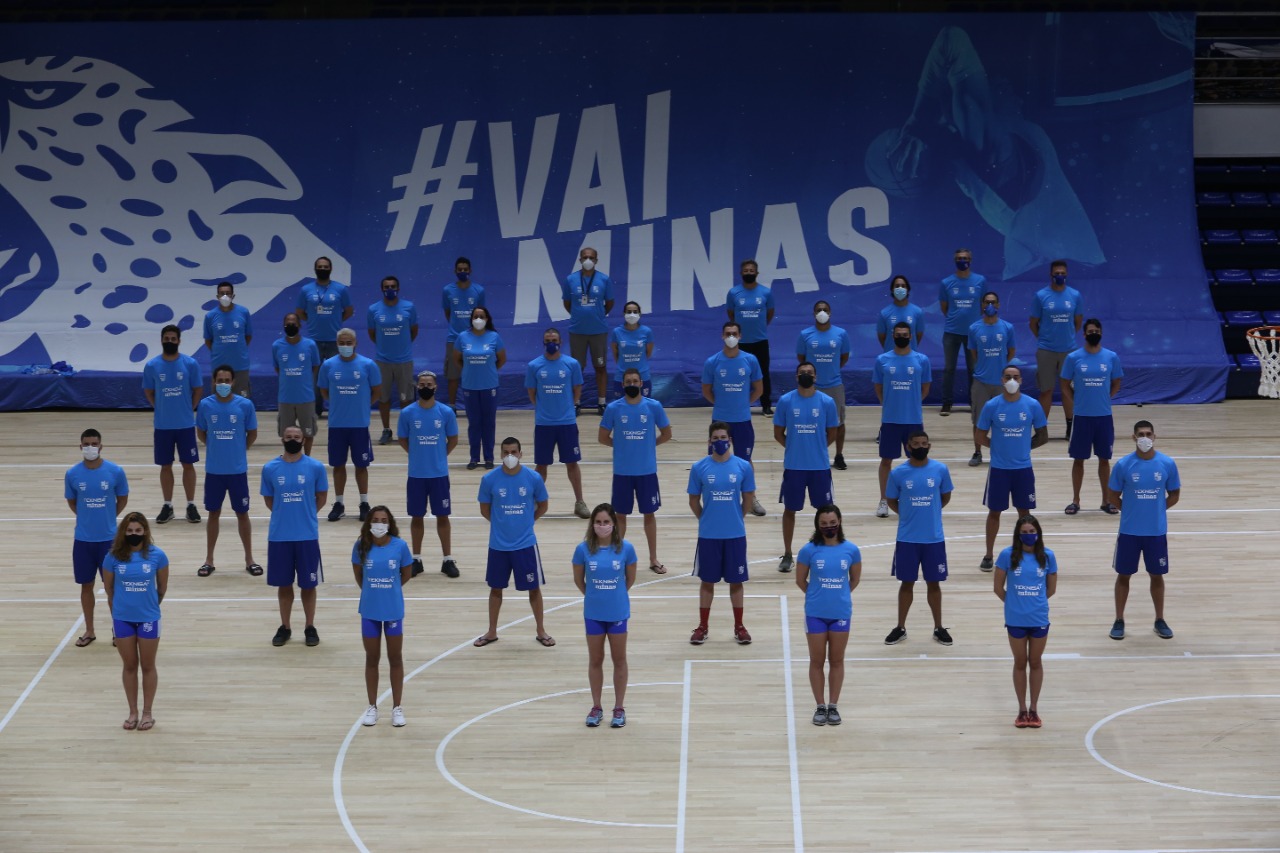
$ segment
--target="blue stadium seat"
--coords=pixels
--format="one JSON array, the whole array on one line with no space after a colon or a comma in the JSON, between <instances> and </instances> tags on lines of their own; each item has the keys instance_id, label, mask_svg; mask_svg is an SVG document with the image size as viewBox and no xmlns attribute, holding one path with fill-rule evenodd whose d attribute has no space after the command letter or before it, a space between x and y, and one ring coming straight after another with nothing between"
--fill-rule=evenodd
<instances>
[{"instance_id":1,"label":"blue stadium seat","mask_svg":"<svg viewBox=\"0 0 1280 853\"><path fill-rule=\"evenodd\" d=\"M1255 279L1260 284L1265 284L1269 285L1276 284L1280 284L1280 269L1268 268L1264 269L1256 269L1252 271Z\"/></svg>"},{"instance_id":2,"label":"blue stadium seat","mask_svg":"<svg viewBox=\"0 0 1280 853\"><path fill-rule=\"evenodd\" d=\"M1230 328L1241 328L1246 329L1264 325L1262 313L1258 311L1228 311L1223 313L1225 325Z\"/></svg>"},{"instance_id":3,"label":"blue stadium seat","mask_svg":"<svg viewBox=\"0 0 1280 853\"><path fill-rule=\"evenodd\" d=\"M1279 242L1276 231L1267 229L1251 229L1242 231L1243 242L1248 245L1275 245Z\"/></svg>"},{"instance_id":4,"label":"blue stadium seat","mask_svg":"<svg viewBox=\"0 0 1280 853\"><path fill-rule=\"evenodd\" d=\"M1220 283L1253 283L1253 278L1249 270L1245 269L1218 269L1215 274L1216 280Z\"/></svg>"},{"instance_id":5,"label":"blue stadium seat","mask_svg":"<svg viewBox=\"0 0 1280 853\"><path fill-rule=\"evenodd\" d=\"M1231 206L1231 197L1229 193L1223 192L1198 192L1196 196L1197 205L1207 207L1227 207Z\"/></svg>"},{"instance_id":6,"label":"blue stadium seat","mask_svg":"<svg viewBox=\"0 0 1280 853\"><path fill-rule=\"evenodd\" d=\"M1231 194L1232 200L1237 207L1264 207L1268 205L1268 194L1264 192L1250 191L1245 192L1236 192Z\"/></svg>"},{"instance_id":7,"label":"blue stadium seat","mask_svg":"<svg viewBox=\"0 0 1280 853\"><path fill-rule=\"evenodd\" d=\"M1209 245L1238 245L1241 239L1240 232L1233 229L1207 229L1202 232L1202 240Z\"/></svg>"},{"instance_id":8,"label":"blue stadium seat","mask_svg":"<svg viewBox=\"0 0 1280 853\"><path fill-rule=\"evenodd\" d=\"M1238 366L1243 370L1255 372L1260 372L1260 362L1257 356L1251 353L1235 355Z\"/></svg>"},{"instance_id":9,"label":"blue stadium seat","mask_svg":"<svg viewBox=\"0 0 1280 853\"><path fill-rule=\"evenodd\" d=\"M1264 324L1268 326L1280 326L1280 311L1265 311L1263 314Z\"/></svg>"}]
</instances>

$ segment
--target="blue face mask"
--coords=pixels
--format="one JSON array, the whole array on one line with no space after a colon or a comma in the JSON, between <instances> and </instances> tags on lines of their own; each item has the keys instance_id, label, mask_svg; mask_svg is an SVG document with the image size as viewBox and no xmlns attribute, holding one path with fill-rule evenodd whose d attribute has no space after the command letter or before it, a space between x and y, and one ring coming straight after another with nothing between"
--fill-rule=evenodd
<instances>
[{"instance_id":1,"label":"blue face mask","mask_svg":"<svg viewBox=\"0 0 1280 853\"><path fill-rule=\"evenodd\" d=\"M392 289L383 289L384 298L388 301L395 301L398 296L398 290Z\"/></svg>"},{"instance_id":2,"label":"blue face mask","mask_svg":"<svg viewBox=\"0 0 1280 853\"><path fill-rule=\"evenodd\" d=\"M545 342L544 344L545 350L548 355L555 355L560 350L560 344L557 342Z\"/></svg>"},{"instance_id":3,"label":"blue face mask","mask_svg":"<svg viewBox=\"0 0 1280 853\"><path fill-rule=\"evenodd\" d=\"M710 443L714 454L722 456L728 453L730 446L730 440L715 440Z\"/></svg>"},{"instance_id":4,"label":"blue face mask","mask_svg":"<svg viewBox=\"0 0 1280 853\"><path fill-rule=\"evenodd\" d=\"M965 271L970 268L971 260L956 260L955 265L958 271Z\"/></svg>"},{"instance_id":5,"label":"blue face mask","mask_svg":"<svg viewBox=\"0 0 1280 853\"><path fill-rule=\"evenodd\" d=\"M1057 286L1062 286L1066 284L1067 280L1067 276L1064 274L1054 274L1052 277L1053 284Z\"/></svg>"},{"instance_id":6,"label":"blue face mask","mask_svg":"<svg viewBox=\"0 0 1280 853\"><path fill-rule=\"evenodd\" d=\"M229 396L232 389L232 385L228 383L219 383L215 385L215 390L218 396L223 397Z\"/></svg>"},{"instance_id":7,"label":"blue face mask","mask_svg":"<svg viewBox=\"0 0 1280 853\"><path fill-rule=\"evenodd\" d=\"M897 300L903 300L907 298L909 291L904 287L897 287L892 290L893 297Z\"/></svg>"},{"instance_id":8,"label":"blue face mask","mask_svg":"<svg viewBox=\"0 0 1280 853\"><path fill-rule=\"evenodd\" d=\"M988 303L983 306L983 313L989 317L994 317L998 315L998 306L992 303Z\"/></svg>"},{"instance_id":9,"label":"blue face mask","mask_svg":"<svg viewBox=\"0 0 1280 853\"><path fill-rule=\"evenodd\" d=\"M350 358L354 353L355 349L354 345L339 345L338 348L339 354L344 358Z\"/></svg>"},{"instance_id":10,"label":"blue face mask","mask_svg":"<svg viewBox=\"0 0 1280 853\"><path fill-rule=\"evenodd\" d=\"M464 282L469 280L469 272L456 272L455 274L458 281Z\"/></svg>"},{"instance_id":11,"label":"blue face mask","mask_svg":"<svg viewBox=\"0 0 1280 853\"><path fill-rule=\"evenodd\" d=\"M1019 537L1022 543L1027 546L1034 546L1038 539L1038 534L1034 533L1024 533L1019 533Z\"/></svg>"}]
</instances>

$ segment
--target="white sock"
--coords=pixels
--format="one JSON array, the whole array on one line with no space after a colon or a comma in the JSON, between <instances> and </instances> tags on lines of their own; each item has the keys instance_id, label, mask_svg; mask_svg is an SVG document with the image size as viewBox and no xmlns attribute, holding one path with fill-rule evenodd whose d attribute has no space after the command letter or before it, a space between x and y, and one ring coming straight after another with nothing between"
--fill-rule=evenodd
<instances>
[{"instance_id":1,"label":"white sock","mask_svg":"<svg viewBox=\"0 0 1280 853\"><path fill-rule=\"evenodd\" d=\"M168 507L172 507L172 502L170 501L164 501L164 506Z\"/></svg>"},{"instance_id":2,"label":"white sock","mask_svg":"<svg viewBox=\"0 0 1280 853\"><path fill-rule=\"evenodd\" d=\"M416 563L421 561L421 555L419 554L413 554L413 559Z\"/></svg>"},{"instance_id":3,"label":"white sock","mask_svg":"<svg viewBox=\"0 0 1280 853\"><path fill-rule=\"evenodd\" d=\"M188 504L189 507L194 507L195 505L194 501L190 501L189 499Z\"/></svg>"},{"instance_id":4,"label":"white sock","mask_svg":"<svg viewBox=\"0 0 1280 853\"><path fill-rule=\"evenodd\" d=\"M444 561L449 561L453 560L452 556L450 555L445 555L443 558Z\"/></svg>"},{"instance_id":5,"label":"white sock","mask_svg":"<svg viewBox=\"0 0 1280 853\"><path fill-rule=\"evenodd\" d=\"M338 493L335 498L335 502L340 504L343 503L343 495L340 493Z\"/></svg>"},{"instance_id":6,"label":"white sock","mask_svg":"<svg viewBox=\"0 0 1280 853\"><path fill-rule=\"evenodd\" d=\"M368 495L366 494L360 494L360 502L363 503L368 503Z\"/></svg>"}]
</instances>

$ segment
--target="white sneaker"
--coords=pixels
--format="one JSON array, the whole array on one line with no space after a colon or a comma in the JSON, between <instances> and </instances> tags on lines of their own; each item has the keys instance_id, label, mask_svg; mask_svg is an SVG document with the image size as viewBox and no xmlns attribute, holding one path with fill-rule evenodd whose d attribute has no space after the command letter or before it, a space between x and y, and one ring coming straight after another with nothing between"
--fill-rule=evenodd
<instances>
[{"instance_id":1,"label":"white sneaker","mask_svg":"<svg viewBox=\"0 0 1280 853\"><path fill-rule=\"evenodd\" d=\"M399 706L394 706L392 714L392 725L395 727L402 727L407 723L402 708Z\"/></svg>"},{"instance_id":2,"label":"white sneaker","mask_svg":"<svg viewBox=\"0 0 1280 853\"><path fill-rule=\"evenodd\" d=\"M378 717L377 705L369 705L363 716L362 723L364 726L369 727L373 726L377 723Z\"/></svg>"},{"instance_id":3,"label":"white sneaker","mask_svg":"<svg viewBox=\"0 0 1280 853\"><path fill-rule=\"evenodd\" d=\"M882 499L879 503L876 513L876 517L881 518L887 518L890 514L886 499Z\"/></svg>"},{"instance_id":4,"label":"white sneaker","mask_svg":"<svg viewBox=\"0 0 1280 853\"><path fill-rule=\"evenodd\" d=\"M751 513L755 516L762 517L766 515L766 510L757 498L754 498Z\"/></svg>"}]
</instances>

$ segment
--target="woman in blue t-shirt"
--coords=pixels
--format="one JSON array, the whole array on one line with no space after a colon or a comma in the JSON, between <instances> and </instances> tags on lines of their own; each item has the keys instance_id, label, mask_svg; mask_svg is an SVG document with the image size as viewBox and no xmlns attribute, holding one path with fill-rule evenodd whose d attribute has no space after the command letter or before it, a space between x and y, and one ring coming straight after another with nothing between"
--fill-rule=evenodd
<instances>
[{"instance_id":1,"label":"woman in blue t-shirt","mask_svg":"<svg viewBox=\"0 0 1280 853\"><path fill-rule=\"evenodd\" d=\"M572 557L575 584L584 595L584 612L589 659L588 676L593 705L586 719L587 727L598 727L602 720L603 663L607 636L613 665L615 703L610 727L621 728L626 724L624 701L628 675L626 644L630 608L628 591L635 582L637 558L633 545L621 538L614 509L609 503L602 503L592 511L584 542L578 545Z\"/></svg>"},{"instance_id":2,"label":"woman in blue t-shirt","mask_svg":"<svg viewBox=\"0 0 1280 853\"><path fill-rule=\"evenodd\" d=\"M654 347L654 335L650 327L641 324L641 309L638 302L628 301L624 307L624 325L613 328L609 339L616 367L615 379L619 397L623 395L623 379L626 368L633 367L640 371L642 386L642 395L646 397L652 396L651 368L649 363Z\"/></svg>"},{"instance_id":3,"label":"woman in blue t-shirt","mask_svg":"<svg viewBox=\"0 0 1280 853\"><path fill-rule=\"evenodd\" d=\"M461 370L460 384L463 391L466 416L468 420L468 436L470 455L468 470L479 468L482 452L486 469L493 469L499 377L499 372L506 361L505 344L496 332L488 309L479 305L471 311L471 329L459 333L454 345L454 357Z\"/></svg>"},{"instance_id":4,"label":"woman in blue t-shirt","mask_svg":"<svg viewBox=\"0 0 1280 853\"><path fill-rule=\"evenodd\" d=\"M401 705L404 675L402 649L405 606L402 587L411 577L413 558L408 545L398 537L398 527L387 506L380 505L372 508L362 526L360 537L354 545L351 558L356 582L361 590L358 609L361 616L363 642L366 654L365 675L368 703L362 722L366 726L377 724L377 698L382 638L385 634L393 701L392 726L399 727L406 724Z\"/></svg>"},{"instance_id":5,"label":"woman in blue t-shirt","mask_svg":"<svg viewBox=\"0 0 1280 853\"><path fill-rule=\"evenodd\" d=\"M114 625L115 643L123 663L122 680L130 713L122 725L125 730L149 731L155 725L152 708L158 682L156 659L160 634L160 605L167 588L169 562L165 553L154 545L147 517L140 512L130 512L120 521L110 550L102 566L103 580ZM139 668L142 673L142 710L140 716L137 701Z\"/></svg>"},{"instance_id":6,"label":"woman in blue t-shirt","mask_svg":"<svg viewBox=\"0 0 1280 853\"><path fill-rule=\"evenodd\" d=\"M994 592L1004 603L1004 618L1014 659L1013 682L1019 705L1015 726L1021 728L1040 728L1043 723L1036 710L1043 681L1042 657L1049 630L1049 599L1056 591L1057 564L1054 553L1045 547L1040 522L1033 516L1027 515L1018 519L1013 536L1013 546L1003 550L995 561ZM1028 680L1030 684L1030 702L1027 701Z\"/></svg>"},{"instance_id":7,"label":"woman in blue t-shirt","mask_svg":"<svg viewBox=\"0 0 1280 853\"><path fill-rule=\"evenodd\" d=\"M817 706L811 722L815 725L840 725L842 720L837 707L844 678L844 657L847 644L852 610L851 592L860 583L861 555L858 547L844 538L841 510L835 505L824 505L817 510L814 519L815 532L796 557L796 583L805 594L806 635L810 656L809 679ZM824 680L824 667L829 657L829 676Z\"/></svg>"}]
</instances>

